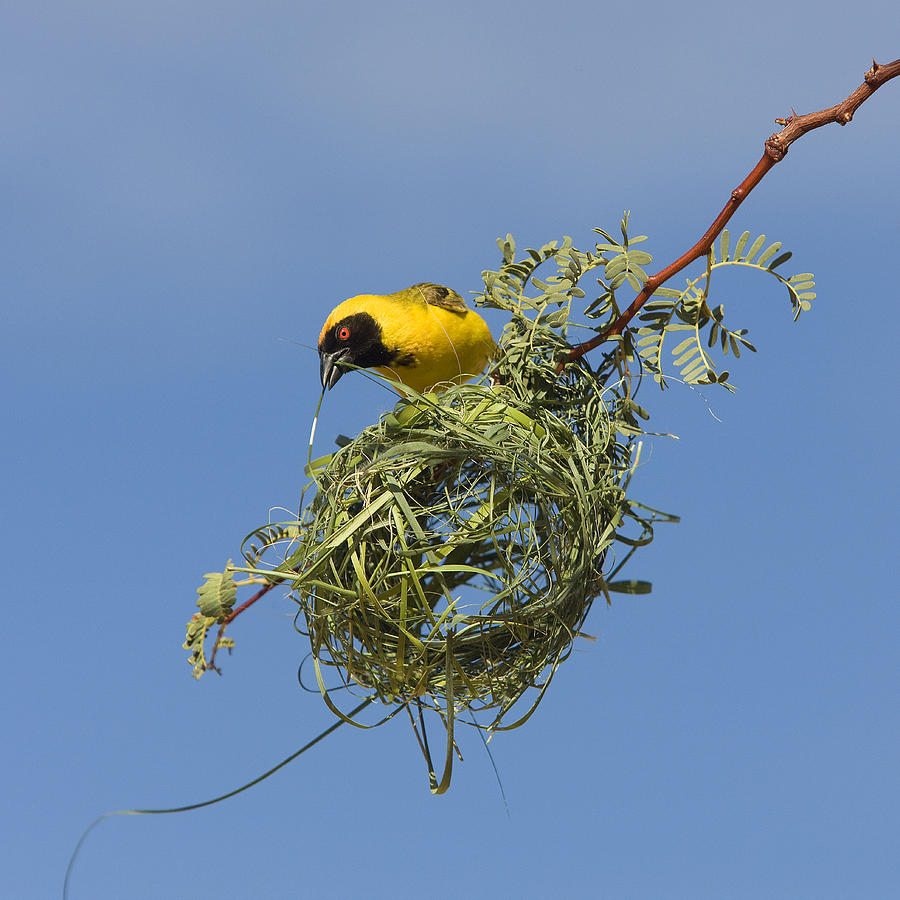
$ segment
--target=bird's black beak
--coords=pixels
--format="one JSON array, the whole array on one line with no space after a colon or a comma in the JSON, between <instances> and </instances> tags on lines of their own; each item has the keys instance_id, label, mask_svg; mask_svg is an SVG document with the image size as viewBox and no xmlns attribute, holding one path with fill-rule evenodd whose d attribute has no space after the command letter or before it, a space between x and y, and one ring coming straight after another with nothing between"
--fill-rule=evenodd
<instances>
[{"instance_id":1,"label":"bird's black beak","mask_svg":"<svg viewBox=\"0 0 900 900\"><path fill-rule=\"evenodd\" d=\"M339 363L346 354L345 350L332 353L328 353L320 350L320 372L321 382L324 389L329 389L334 386L344 373L344 369L340 367Z\"/></svg>"}]
</instances>

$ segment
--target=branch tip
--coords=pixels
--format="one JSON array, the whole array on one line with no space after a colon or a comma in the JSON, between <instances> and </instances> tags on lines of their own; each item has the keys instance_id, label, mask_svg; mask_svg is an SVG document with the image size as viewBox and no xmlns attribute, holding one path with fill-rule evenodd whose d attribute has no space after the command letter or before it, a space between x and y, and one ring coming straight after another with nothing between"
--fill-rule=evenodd
<instances>
[{"instance_id":1,"label":"branch tip","mask_svg":"<svg viewBox=\"0 0 900 900\"><path fill-rule=\"evenodd\" d=\"M631 304L610 326L607 331L572 348L557 369L561 372L567 362L572 362L606 341L620 335L658 287L689 264L709 252L711 246L740 204L774 165L784 158L791 143L810 131L832 122L844 125L852 121L855 110L883 84L900 75L900 58L882 66L873 59L871 69L865 73L865 83L852 92L845 100L835 106L815 112L798 115L792 106L792 116L774 119L783 129L767 138L763 156L739 187L732 191L729 200L701 239L673 263L649 278Z\"/></svg>"}]
</instances>

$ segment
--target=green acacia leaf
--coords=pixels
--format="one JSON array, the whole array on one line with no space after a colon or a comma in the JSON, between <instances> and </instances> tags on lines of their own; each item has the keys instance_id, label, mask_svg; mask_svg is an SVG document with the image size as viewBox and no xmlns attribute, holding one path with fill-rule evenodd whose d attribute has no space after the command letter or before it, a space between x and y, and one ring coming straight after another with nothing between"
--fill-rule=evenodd
<instances>
[{"instance_id":1,"label":"green acacia leaf","mask_svg":"<svg viewBox=\"0 0 900 900\"><path fill-rule=\"evenodd\" d=\"M788 251L776 257L768 266L769 271L774 271L778 267L791 258L793 254L789 251Z\"/></svg>"},{"instance_id":2,"label":"green acacia leaf","mask_svg":"<svg viewBox=\"0 0 900 900\"><path fill-rule=\"evenodd\" d=\"M782 245L781 242L774 242L763 252L757 261L757 265L763 265L780 250Z\"/></svg>"},{"instance_id":3,"label":"green acacia leaf","mask_svg":"<svg viewBox=\"0 0 900 900\"><path fill-rule=\"evenodd\" d=\"M569 315L568 309L560 309L552 312L542 314L537 320L540 324L544 324L551 328L558 328L565 324L568 319Z\"/></svg>"},{"instance_id":4,"label":"green acacia leaf","mask_svg":"<svg viewBox=\"0 0 900 900\"><path fill-rule=\"evenodd\" d=\"M677 367L682 367L690 359L700 352L701 348L695 343L695 344L673 361L673 365Z\"/></svg>"},{"instance_id":5,"label":"green acacia leaf","mask_svg":"<svg viewBox=\"0 0 900 900\"><path fill-rule=\"evenodd\" d=\"M607 590L611 592L630 594L648 594L652 592L652 583L647 581L631 579L611 582L606 585Z\"/></svg>"},{"instance_id":6,"label":"green acacia leaf","mask_svg":"<svg viewBox=\"0 0 900 900\"><path fill-rule=\"evenodd\" d=\"M620 254L611 260L605 267L605 275L607 278L611 278L625 270L628 262L626 254Z\"/></svg>"},{"instance_id":7,"label":"green acacia leaf","mask_svg":"<svg viewBox=\"0 0 900 900\"><path fill-rule=\"evenodd\" d=\"M730 239L728 229L723 229L720 238L720 254L723 261L727 261L729 258L729 247Z\"/></svg>"},{"instance_id":8,"label":"green acacia leaf","mask_svg":"<svg viewBox=\"0 0 900 900\"><path fill-rule=\"evenodd\" d=\"M688 383L692 383L698 380L706 372L707 368L705 363L701 362L693 367L688 368L681 373L682 380Z\"/></svg>"},{"instance_id":9,"label":"green acacia leaf","mask_svg":"<svg viewBox=\"0 0 900 900\"><path fill-rule=\"evenodd\" d=\"M631 273L633 282L633 286L636 291L647 281L648 277L645 270L641 267L636 265L631 267Z\"/></svg>"},{"instance_id":10,"label":"green acacia leaf","mask_svg":"<svg viewBox=\"0 0 900 900\"><path fill-rule=\"evenodd\" d=\"M741 260L744 249L750 237L750 231L744 231L740 236L736 244L733 256L734 261Z\"/></svg>"},{"instance_id":11,"label":"green acacia leaf","mask_svg":"<svg viewBox=\"0 0 900 900\"><path fill-rule=\"evenodd\" d=\"M644 251L635 251L629 250L627 256L630 264L639 265L648 265L653 259L652 255Z\"/></svg>"},{"instance_id":12,"label":"green acacia leaf","mask_svg":"<svg viewBox=\"0 0 900 900\"><path fill-rule=\"evenodd\" d=\"M695 338L692 336L683 340L673 348L671 352L673 356L677 355L681 353L690 345L695 342Z\"/></svg>"},{"instance_id":13,"label":"green acacia leaf","mask_svg":"<svg viewBox=\"0 0 900 900\"><path fill-rule=\"evenodd\" d=\"M596 311L598 316L609 306L612 297L611 292L607 291L589 304L585 311L588 316Z\"/></svg>"},{"instance_id":14,"label":"green acacia leaf","mask_svg":"<svg viewBox=\"0 0 900 900\"><path fill-rule=\"evenodd\" d=\"M745 258L747 262L751 262L764 245L767 237L763 234L756 238L747 253Z\"/></svg>"},{"instance_id":15,"label":"green acacia leaf","mask_svg":"<svg viewBox=\"0 0 900 900\"><path fill-rule=\"evenodd\" d=\"M205 581L197 590L198 597L197 605L202 615L219 621L231 614L236 596L236 587L231 573L227 571L219 573L208 573L204 575Z\"/></svg>"}]
</instances>

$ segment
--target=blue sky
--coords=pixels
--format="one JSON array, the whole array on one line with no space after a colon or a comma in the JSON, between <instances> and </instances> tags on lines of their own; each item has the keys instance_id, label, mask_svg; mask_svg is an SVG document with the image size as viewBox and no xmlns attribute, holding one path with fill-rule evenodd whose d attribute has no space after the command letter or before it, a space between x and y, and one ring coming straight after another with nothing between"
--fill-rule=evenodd
<instances>
[{"instance_id":1,"label":"blue sky","mask_svg":"<svg viewBox=\"0 0 900 900\"><path fill-rule=\"evenodd\" d=\"M19 898L59 896L66 860L83 827L104 810L195 803L244 783L331 724L319 697L298 692L294 673L305 648L289 624L290 601L276 595L235 624L237 647L222 676L193 681L180 644L202 574L237 556L242 535L299 498L309 427L319 390L315 342L326 313L344 297L432 280L471 293L497 261L495 238L511 231L523 247L569 234L584 248L595 225L614 229L625 208L661 267L694 242L759 155L776 116L835 104L860 82L870 60L897 56L895 4L878 0L856 8L788 0L771 11L716 3L630 5L487 3L85 3L3 4L0 34L0 283L3 295L0 355L7 436L2 446L7 627L1 663L6 731L0 753L6 784L0 848L0 895ZM224 804L186 815L107 820L89 839L75 870L71 898L100 898L349 896L687 898L887 897L897 885L896 371L892 319L899 224L900 82L889 83L861 108L850 127L821 129L796 143L733 219L732 231L764 232L795 253L789 267L817 274L818 301L795 326L782 291L762 280L721 280L719 296L761 350L733 370L740 392L643 394L655 428L681 437L657 442L633 486L639 499L682 515L628 570L654 582L654 593L595 607L586 626L598 641L580 643L529 724L491 743L510 804L507 817L485 750L466 733L450 793L432 798L414 739L402 720L366 733L344 729L266 783ZM384 391L350 375L325 400L316 449L365 427L393 402Z\"/></svg>"}]
</instances>

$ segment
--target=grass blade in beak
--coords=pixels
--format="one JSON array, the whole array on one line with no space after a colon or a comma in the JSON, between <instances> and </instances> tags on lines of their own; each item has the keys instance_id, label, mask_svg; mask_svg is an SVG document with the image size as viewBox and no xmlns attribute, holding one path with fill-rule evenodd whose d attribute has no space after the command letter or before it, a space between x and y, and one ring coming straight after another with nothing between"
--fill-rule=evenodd
<instances>
[{"instance_id":1,"label":"grass blade in beak","mask_svg":"<svg viewBox=\"0 0 900 900\"><path fill-rule=\"evenodd\" d=\"M344 371L338 364L345 353L341 352L331 354L320 352L320 372L321 382L324 389L329 389L334 386L344 373Z\"/></svg>"}]
</instances>

